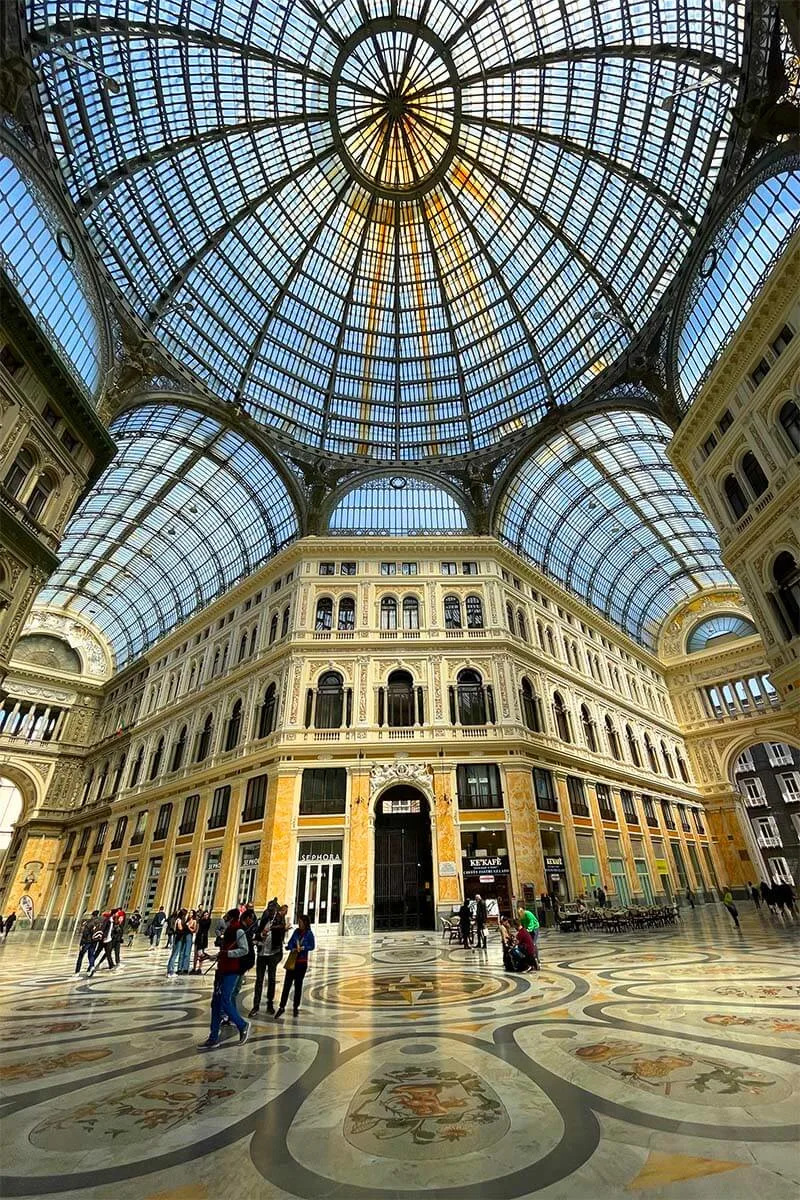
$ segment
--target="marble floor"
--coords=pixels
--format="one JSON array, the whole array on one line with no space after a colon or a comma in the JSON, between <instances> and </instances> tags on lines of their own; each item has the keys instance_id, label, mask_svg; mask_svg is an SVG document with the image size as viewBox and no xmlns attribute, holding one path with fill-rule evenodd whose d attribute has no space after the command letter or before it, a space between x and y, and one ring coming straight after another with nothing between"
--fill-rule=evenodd
<instances>
[{"instance_id":1,"label":"marble floor","mask_svg":"<svg viewBox=\"0 0 800 1200\"><path fill-rule=\"evenodd\" d=\"M343 1200L497 1200L535 1195L546 1200L600 1200L610 1197L687 1200L796 1200L800 1191L800 1044L798 926L782 924L747 904L739 934L719 906L686 913L680 927L628 936L542 934L543 971L535 975L504 974L497 942L484 954L448 946L436 935L403 934L324 942L313 958L301 1015L279 1023L256 1017L250 1041L242 1047L235 1038L209 1054L196 1049L207 1032L211 975L165 980L166 953L139 945L124 953L122 971L73 980L74 946L64 938L15 931L0 948L0 1116L0 1196L134 1200L203 1200L293 1197Z\"/></svg>"}]
</instances>

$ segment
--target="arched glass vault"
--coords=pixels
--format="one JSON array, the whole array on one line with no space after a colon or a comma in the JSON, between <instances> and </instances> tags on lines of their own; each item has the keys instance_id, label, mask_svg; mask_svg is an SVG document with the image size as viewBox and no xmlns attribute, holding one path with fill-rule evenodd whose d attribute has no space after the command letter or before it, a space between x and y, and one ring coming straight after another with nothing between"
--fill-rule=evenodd
<instances>
[{"instance_id":1,"label":"arched glass vault","mask_svg":"<svg viewBox=\"0 0 800 1200\"><path fill-rule=\"evenodd\" d=\"M80 612L105 634L114 651L118 668L273 555L299 532L298 518L287 488L274 466L257 448L219 421L190 408L165 404L144 406L123 414L110 429L118 445L118 454L71 519L61 549L61 563L37 600Z\"/></svg>"},{"instance_id":2,"label":"arched glass vault","mask_svg":"<svg viewBox=\"0 0 800 1200\"><path fill-rule=\"evenodd\" d=\"M434 481L405 474L369 478L356 485L335 503L328 521L328 532L363 535L400 535L462 533L468 530L466 514L455 496Z\"/></svg>"},{"instance_id":3,"label":"arched glass vault","mask_svg":"<svg viewBox=\"0 0 800 1200\"><path fill-rule=\"evenodd\" d=\"M733 582L722 566L717 536L665 455L671 435L667 426L650 415L633 411L603 411L578 419L537 446L514 473L500 501L495 521L497 536L652 649L664 617L683 598L700 589Z\"/></svg>"},{"instance_id":4,"label":"arched glass vault","mask_svg":"<svg viewBox=\"0 0 800 1200\"><path fill-rule=\"evenodd\" d=\"M250 0L76 2L41 0L27 9L43 112L71 198L115 283L156 337L223 400L240 402L257 420L314 449L376 460L424 459L488 448L568 401L628 344L664 294L706 209L733 132L732 114L743 56L744 4L721 0L601 0L465 3L460 0L407 0L405 4ZM103 77L75 62L75 55L105 72Z\"/></svg>"}]
</instances>

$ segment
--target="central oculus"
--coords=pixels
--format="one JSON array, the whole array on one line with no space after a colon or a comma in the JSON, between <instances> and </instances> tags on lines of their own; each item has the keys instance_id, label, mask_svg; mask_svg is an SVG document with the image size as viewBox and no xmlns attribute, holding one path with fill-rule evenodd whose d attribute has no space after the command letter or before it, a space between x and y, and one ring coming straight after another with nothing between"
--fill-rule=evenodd
<instances>
[{"instance_id":1,"label":"central oculus","mask_svg":"<svg viewBox=\"0 0 800 1200\"><path fill-rule=\"evenodd\" d=\"M460 114L460 90L453 61L445 42L412 20L384 18L360 29L343 44L332 71L329 98L336 143L349 170L366 188L387 199L409 198L427 192L446 172L455 154Z\"/></svg>"}]
</instances>

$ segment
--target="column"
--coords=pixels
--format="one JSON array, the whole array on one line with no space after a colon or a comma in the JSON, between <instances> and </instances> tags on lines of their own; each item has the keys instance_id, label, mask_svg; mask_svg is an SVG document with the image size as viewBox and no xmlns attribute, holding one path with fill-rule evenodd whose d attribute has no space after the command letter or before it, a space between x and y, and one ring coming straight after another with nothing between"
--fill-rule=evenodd
<instances>
[{"instance_id":1,"label":"column","mask_svg":"<svg viewBox=\"0 0 800 1200\"><path fill-rule=\"evenodd\" d=\"M452 766L434 767L434 799L436 822L436 843L434 859L435 885L438 898L437 912L448 916L452 916L452 905L461 898L461 879L460 872L461 856L460 833L456 823L457 801L456 789L452 784ZM439 868L441 863L454 863L456 870L456 875L441 875Z\"/></svg>"},{"instance_id":2,"label":"column","mask_svg":"<svg viewBox=\"0 0 800 1200\"><path fill-rule=\"evenodd\" d=\"M562 819L562 842L565 854L571 895L574 899L584 891L575 828L569 802L565 776L556 775L556 787L560 812Z\"/></svg>"},{"instance_id":3,"label":"column","mask_svg":"<svg viewBox=\"0 0 800 1200\"><path fill-rule=\"evenodd\" d=\"M372 882L370 876L372 826L370 798L370 784L369 767L352 768L350 775L350 796L346 837L345 858L347 874L342 883L344 903L343 912L343 928L345 935L362 936L371 933Z\"/></svg>"},{"instance_id":4,"label":"column","mask_svg":"<svg viewBox=\"0 0 800 1200\"><path fill-rule=\"evenodd\" d=\"M239 844L237 834L244 788L244 782L231 783L228 813L228 818L223 834L223 843L215 907L221 907L224 912L240 898L232 893L236 876Z\"/></svg>"},{"instance_id":5,"label":"column","mask_svg":"<svg viewBox=\"0 0 800 1200\"><path fill-rule=\"evenodd\" d=\"M291 905L289 893L291 862L291 855L295 848L295 824L294 819L298 776L301 768L280 764L276 776L269 782L263 844L257 882L257 895L269 897L276 896L282 901Z\"/></svg>"},{"instance_id":6,"label":"column","mask_svg":"<svg viewBox=\"0 0 800 1200\"><path fill-rule=\"evenodd\" d=\"M597 798L596 785L587 781L585 783L591 815L599 868L600 872L600 881L608 895L615 894L615 885L611 873L610 866L602 820L599 810L599 803ZM566 792L566 779L563 786Z\"/></svg>"},{"instance_id":7,"label":"column","mask_svg":"<svg viewBox=\"0 0 800 1200\"><path fill-rule=\"evenodd\" d=\"M531 772L529 768L506 767L504 771L505 783L505 805L511 827L511 838L516 876L512 881L512 889L516 897L522 898L524 884L532 885L537 896L545 890L544 860L538 829L538 817L536 809Z\"/></svg>"}]
</instances>

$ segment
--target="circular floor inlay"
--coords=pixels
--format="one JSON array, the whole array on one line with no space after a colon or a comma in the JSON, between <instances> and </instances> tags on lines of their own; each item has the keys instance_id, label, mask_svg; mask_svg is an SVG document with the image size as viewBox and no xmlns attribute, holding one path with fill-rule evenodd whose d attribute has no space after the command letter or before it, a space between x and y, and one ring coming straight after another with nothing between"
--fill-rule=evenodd
<instances>
[{"instance_id":1,"label":"circular floor inlay","mask_svg":"<svg viewBox=\"0 0 800 1200\"><path fill-rule=\"evenodd\" d=\"M371 1008L385 1009L413 1007L430 1007L454 1004L466 1004L477 999L509 993L514 990L513 983L509 984L504 977L473 974L459 972L441 973L418 971L405 974L397 973L336 980L319 988L318 994L321 999L350 1007L356 1007L367 1011Z\"/></svg>"}]
</instances>

